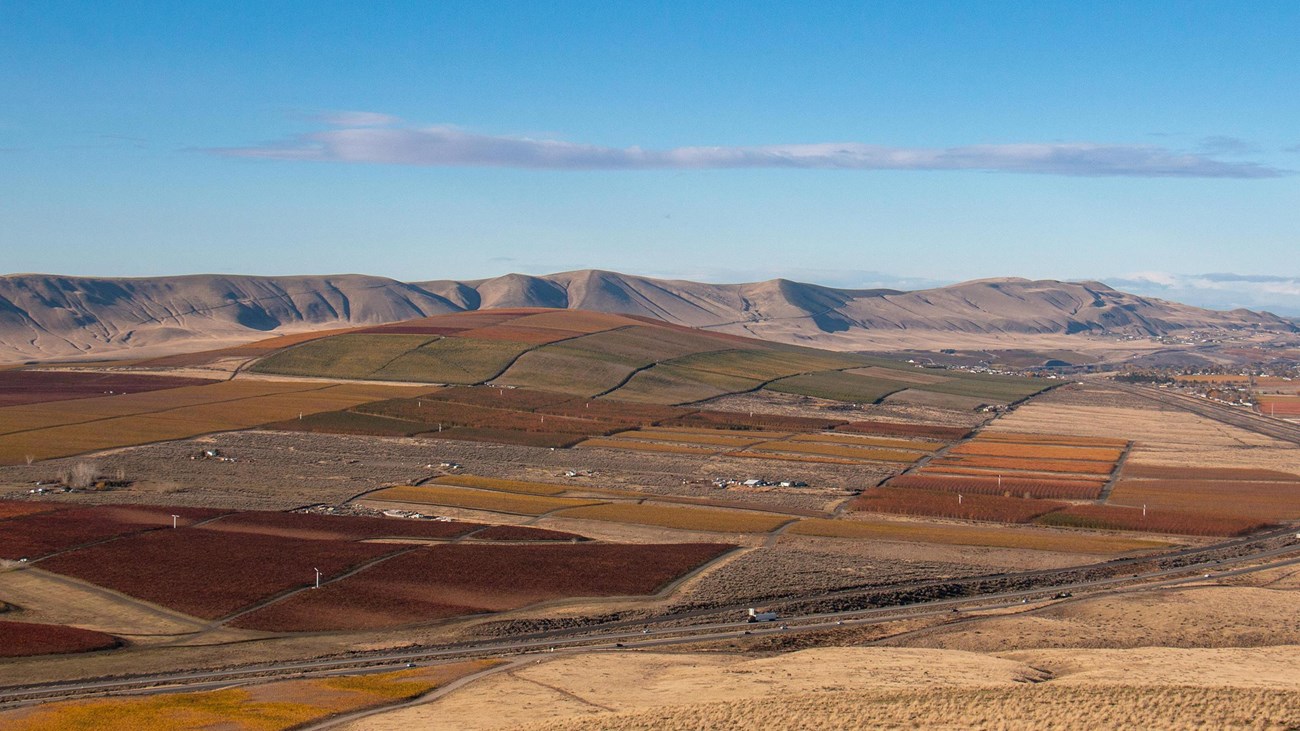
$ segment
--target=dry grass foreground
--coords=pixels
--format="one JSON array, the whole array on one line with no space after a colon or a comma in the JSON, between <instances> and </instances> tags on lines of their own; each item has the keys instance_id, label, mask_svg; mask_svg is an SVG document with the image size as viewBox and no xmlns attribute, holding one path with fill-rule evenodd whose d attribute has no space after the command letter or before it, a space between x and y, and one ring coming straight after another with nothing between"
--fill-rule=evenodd
<instances>
[{"instance_id":1,"label":"dry grass foreground","mask_svg":"<svg viewBox=\"0 0 1300 731\"><path fill-rule=\"evenodd\" d=\"M353 711L402 702L425 694L458 679L488 669L501 661L471 661L458 663L374 674L287 681L210 691L62 702L0 712L0 726L11 731L149 731L153 729L221 729L225 731L281 731Z\"/></svg>"},{"instance_id":2,"label":"dry grass foreground","mask_svg":"<svg viewBox=\"0 0 1300 731\"><path fill-rule=\"evenodd\" d=\"M1003 729L1108 728L1286 728L1300 721L1300 674L1293 669L1300 658L1300 647L1216 650L1038 651L999 656L958 651L887 648L825 648L758 659L726 654L595 654L561 658L490 676L433 703L405 708L347 724L346 731L395 731L405 729L483 731L520 728L555 731L714 729L865 729L872 728Z\"/></svg>"}]
</instances>

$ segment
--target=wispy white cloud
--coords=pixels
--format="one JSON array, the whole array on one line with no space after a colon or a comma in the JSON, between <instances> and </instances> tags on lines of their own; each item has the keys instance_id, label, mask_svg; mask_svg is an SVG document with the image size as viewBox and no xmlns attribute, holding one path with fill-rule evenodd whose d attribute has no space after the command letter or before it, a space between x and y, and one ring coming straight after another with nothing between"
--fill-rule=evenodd
<instances>
[{"instance_id":1,"label":"wispy white cloud","mask_svg":"<svg viewBox=\"0 0 1300 731\"><path fill-rule=\"evenodd\" d=\"M361 111L335 111L316 115L312 118L325 124L336 127L385 127L400 124L402 120L397 117L381 113Z\"/></svg>"},{"instance_id":2,"label":"wispy white cloud","mask_svg":"<svg viewBox=\"0 0 1300 731\"><path fill-rule=\"evenodd\" d=\"M1300 276L1250 275L1219 273L1189 275L1161 272L1138 272L1106 279L1107 284L1126 291L1217 309L1232 309L1242 307L1267 310L1283 315L1293 316L1300 315Z\"/></svg>"},{"instance_id":3,"label":"wispy white cloud","mask_svg":"<svg viewBox=\"0 0 1300 731\"><path fill-rule=\"evenodd\" d=\"M217 148L209 152L226 156L266 159L448 167L500 167L555 170L609 170L779 168L870 170L986 171L1075 176L1270 178L1290 173L1258 162L1219 160L1204 153L1182 152L1159 146L1088 143L1014 143L933 148L901 147L854 142L740 146L683 147L655 150L635 146L620 148L550 139L479 134L448 125L413 127L386 115L367 112L346 112L320 117L332 128L299 135L291 140L248 147Z\"/></svg>"},{"instance_id":4,"label":"wispy white cloud","mask_svg":"<svg viewBox=\"0 0 1300 731\"><path fill-rule=\"evenodd\" d=\"M1259 148L1249 142L1235 137L1220 135L1202 138L1199 147L1199 152L1210 155L1243 155L1257 153Z\"/></svg>"}]
</instances>

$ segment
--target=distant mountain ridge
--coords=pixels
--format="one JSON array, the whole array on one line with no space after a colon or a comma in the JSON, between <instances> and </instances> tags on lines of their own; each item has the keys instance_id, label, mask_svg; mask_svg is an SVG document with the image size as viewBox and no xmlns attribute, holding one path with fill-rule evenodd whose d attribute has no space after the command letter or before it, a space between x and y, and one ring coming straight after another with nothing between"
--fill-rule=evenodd
<instances>
[{"instance_id":1,"label":"distant mountain ridge","mask_svg":"<svg viewBox=\"0 0 1300 731\"><path fill-rule=\"evenodd\" d=\"M408 282L364 275L290 276L195 275L147 278L93 278L32 274L0 276L0 362L121 354L125 351L196 350L283 332L384 323L450 312L507 307L553 307L643 315L678 324L775 340L842 349L869 348L891 334L963 334L992 338L1037 335L1089 334L1156 336L1191 330L1228 331L1252 328L1297 333L1296 323L1270 314L1243 310L1220 312L1124 293L1097 282L1062 282L1053 280L989 279L918 291L840 289L779 279L749 284L714 284L651 278L597 270L585 270L541 276L511 274L484 280Z\"/></svg>"}]
</instances>

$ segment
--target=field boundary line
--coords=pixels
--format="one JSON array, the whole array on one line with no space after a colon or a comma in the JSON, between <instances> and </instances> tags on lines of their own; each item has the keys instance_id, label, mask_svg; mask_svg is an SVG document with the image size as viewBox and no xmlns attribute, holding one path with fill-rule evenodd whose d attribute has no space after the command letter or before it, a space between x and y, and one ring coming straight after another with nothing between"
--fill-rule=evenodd
<instances>
[{"instance_id":1,"label":"field boundary line","mask_svg":"<svg viewBox=\"0 0 1300 731\"><path fill-rule=\"evenodd\" d=\"M615 391L627 385L637 374L653 368L662 364L667 364L671 365L673 360L701 355L709 355L737 350L736 348L719 348L721 349L702 351L679 356L675 356L666 360L656 360L650 363L636 368L624 378L616 385L592 396L591 398L600 398L611 394Z\"/></svg>"},{"instance_id":2,"label":"field boundary line","mask_svg":"<svg viewBox=\"0 0 1300 731\"><path fill-rule=\"evenodd\" d=\"M1110 478L1103 486L1096 501L1097 504L1106 504L1108 501L1115 486L1120 479L1123 468L1132 452L1133 442L1129 441L1128 445L1124 449L1111 474Z\"/></svg>"},{"instance_id":3,"label":"field boundary line","mask_svg":"<svg viewBox=\"0 0 1300 731\"><path fill-rule=\"evenodd\" d=\"M435 342L442 340L445 336L434 336L429 339L410 349L391 358L382 365L372 371L371 374L376 375L380 373L385 369L401 358L423 348Z\"/></svg>"}]
</instances>

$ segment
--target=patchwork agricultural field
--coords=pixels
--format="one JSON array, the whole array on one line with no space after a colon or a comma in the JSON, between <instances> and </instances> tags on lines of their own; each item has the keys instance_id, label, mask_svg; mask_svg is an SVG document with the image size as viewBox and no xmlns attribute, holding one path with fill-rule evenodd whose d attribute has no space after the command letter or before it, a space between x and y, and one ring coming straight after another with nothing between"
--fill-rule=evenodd
<instances>
[{"instance_id":1,"label":"patchwork agricultural field","mask_svg":"<svg viewBox=\"0 0 1300 731\"><path fill-rule=\"evenodd\" d=\"M518 309L504 313L458 313L296 342L264 355L250 366L251 372L293 376L470 385L488 383L563 393L586 398L605 397L626 402L672 404L691 403L739 392L761 389L853 402L875 403L893 393L908 389L992 403L1006 403L1027 397L1051 385L1040 381L958 372L935 376L898 362L685 329L621 315Z\"/></svg>"},{"instance_id":2,"label":"patchwork agricultural field","mask_svg":"<svg viewBox=\"0 0 1300 731\"><path fill-rule=\"evenodd\" d=\"M688 623L702 611L735 621L736 608L795 598L831 602L838 592L897 591L907 602L948 581L1038 569L1064 569L1203 544L1300 518L1300 468L1292 452L1218 424L1186 422L1168 412L1115 403L1055 380L990 376L757 341L617 315L536 310L451 314L326 334L292 336L215 352L55 375L18 375L7 392L0 377L0 554L0 645L26 632L0 682L19 683L20 672L53 679L282 662L376 650L504 641L608 622L636 634L644 622ZM190 374L225 368L226 380L180 380L166 374L171 366ZM86 464L90 483L73 489L69 475ZM1182 463L1189 454L1215 457L1196 469ZM739 640L779 649L785 639Z\"/></svg>"},{"instance_id":3,"label":"patchwork agricultural field","mask_svg":"<svg viewBox=\"0 0 1300 731\"><path fill-rule=\"evenodd\" d=\"M70 507L6 518L0 524L10 552L33 556L24 566L78 580L193 617L224 622L242 617L237 626L288 631L327 629L361 629L516 608L544 600L572 597L646 594L731 549L727 544L632 545L612 544L586 545L581 535L526 526L489 526L466 522L248 511L186 518L172 527L171 516L188 512L184 508ZM115 638L51 626L32 633L21 654L36 654L40 648L67 648L68 653L118 645ZM475 490L497 496L559 501L568 510L591 502ZM298 597L319 580L323 589ZM411 575L428 578L429 583L411 584ZM0 634L21 629L0 624ZM112 529L94 527L97 518ZM442 486L433 489L472 491ZM717 511L724 523L730 515Z\"/></svg>"}]
</instances>

